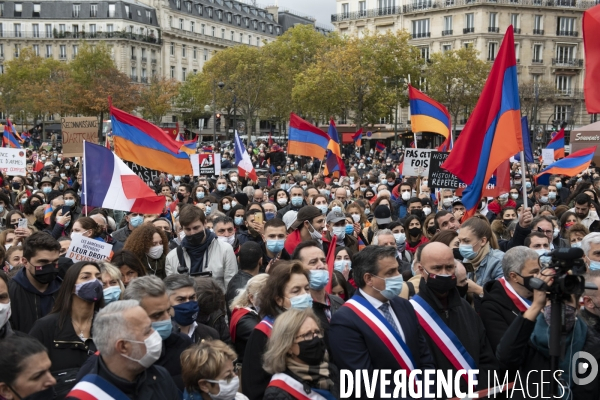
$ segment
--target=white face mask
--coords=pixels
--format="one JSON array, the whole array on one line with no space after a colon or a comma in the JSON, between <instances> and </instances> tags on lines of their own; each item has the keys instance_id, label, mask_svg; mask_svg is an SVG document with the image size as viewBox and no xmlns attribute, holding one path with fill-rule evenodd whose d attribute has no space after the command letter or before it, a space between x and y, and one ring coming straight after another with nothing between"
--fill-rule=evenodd
<instances>
[{"instance_id":1,"label":"white face mask","mask_svg":"<svg viewBox=\"0 0 600 400\"><path fill-rule=\"evenodd\" d=\"M4 326L8 321L11 315L11 305L10 300L7 304L0 303L0 328L4 327Z\"/></svg>"},{"instance_id":2,"label":"white face mask","mask_svg":"<svg viewBox=\"0 0 600 400\"><path fill-rule=\"evenodd\" d=\"M219 381L211 380L207 380L208 382L215 383L219 384L220 389L218 394L214 394L208 393L212 400L230 400L234 399L239 388L239 380L238 376L234 376L228 384L226 380L217 380Z\"/></svg>"},{"instance_id":3,"label":"white face mask","mask_svg":"<svg viewBox=\"0 0 600 400\"><path fill-rule=\"evenodd\" d=\"M428 216L431 212L431 208L429 207L424 207L423 210L425 216Z\"/></svg>"},{"instance_id":4,"label":"white face mask","mask_svg":"<svg viewBox=\"0 0 600 400\"><path fill-rule=\"evenodd\" d=\"M162 352L162 339L159 333L156 330L142 342L141 341L129 340L128 341L133 343L144 344L146 348L146 353L138 360L124 354L120 354L124 357L133 361L137 362L141 365L146 369L153 365L160 357Z\"/></svg>"},{"instance_id":5,"label":"white face mask","mask_svg":"<svg viewBox=\"0 0 600 400\"><path fill-rule=\"evenodd\" d=\"M235 241L235 235L232 234L232 235L228 237L222 236L217 236L218 240L220 240L233 246L233 245Z\"/></svg>"},{"instance_id":6,"label":"white face mask","mask_svg":"<svg viewBox=\"0 0 600 400\"><path fill-rule=\"evenodd\" d=\"M164 249L163 245L158 245L150 248L148 252L148 256L153 259L158 259L163 255Z\"/></svg>"}]
</instances>

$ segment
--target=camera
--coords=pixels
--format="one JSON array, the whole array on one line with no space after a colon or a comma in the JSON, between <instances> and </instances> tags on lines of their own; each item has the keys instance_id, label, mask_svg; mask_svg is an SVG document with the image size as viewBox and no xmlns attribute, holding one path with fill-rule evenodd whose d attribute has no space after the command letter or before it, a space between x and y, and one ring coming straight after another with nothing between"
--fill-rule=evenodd
<instances>
[{"instance_id":1,"label":"camera","mask_svg":"<svg viewBox=\"0 0 600 400\"><path fill-rule=\"evenodd\" d=\"M531 289L542 290L552 294L563 295L581 295L586 288L585 279L582 275L586 273L586 266L582 257L584 254L582 248L561 248L540 256L540 264L542 267L542 271L550 269L555 270L553 286L548 286L543 280L536 278L532 278L530 282Z\"/></svg>"}]
</instances>

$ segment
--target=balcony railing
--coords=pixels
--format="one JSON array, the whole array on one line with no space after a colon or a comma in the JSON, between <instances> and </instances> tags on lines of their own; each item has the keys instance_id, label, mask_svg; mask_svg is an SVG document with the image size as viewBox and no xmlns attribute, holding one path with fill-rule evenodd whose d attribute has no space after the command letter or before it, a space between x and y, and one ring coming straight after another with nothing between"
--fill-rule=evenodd
<instances>
[{"instance_id":1,"label":"balcony railing","mask_svg":"<svg viewBox=\"0 0 600 400\"><path fill-rule=\"evenodd\" d=\"M148 77L141 77L140 80L141 83L148 83Z\"/></svg>"},{"instance_id":2,"label":"balcony railing","mask_svg":"<svg viewBox=\"0 0 600 400\"><path fill-rule=\"evenodd\" d=\"M517 34L521 34L521 28L514 28L514 33Z\"/></svg>"},{"instance_id":3,"label":"balcony railing","mask_svg":"<svg viewBox=\"0 0 600 400\"><path fill-rule=\"evenodd\" d=\"M145 63L147 62L147 57L141 57L141 61Z\"/></svg>"},{"instance_id":4,"label":"balcony railing","mask_svg":"<svg viewBox=\"0 0 600 400\"><path fill-rule=\"evenodd\" d=\"M65 60L67 59L67 55L65 54L60 54L59 57L60 60Z\"/></svg>"},{"instance_id":5,"label":"balcony railing","mask_svg":"<svg viewBox=\"0 0 600 400\"><path fill-rule=\"evenodd\" d=\"M138 79L137 75L131 75L130 77L132 82L137 82L138 80Z\"/></svg>"},{"instance_id":6,"label":"balcony railing","mask_svg":"<svg viewBox=\"0 0 600 400\"><path fill-rule=\"evenodd\" d=\"M420 38L425 38L430 37L430 32L422 32L418 33L413 33L412 36L413 39Z\"/></svg>"},{"instance_id":7,"label":"balcony railing","mask_svg":"<svg viewBox=\"0 0 600 400\"><path fill-rule=\"evenodd\" d=\"M156 64L157 63L157 59L156 58L152 58L151 61L152 64Z\"/></svg>"},{"instance_id":8,"label":"balcony railing","mask_svg":"<svg viewBox=\"0 0 600 400\"><path fill-rule=\"evenodd\" d=\"M132 61L136 61L137 59L136 55L131 55L131 59Z\"/></svg>"},{"instance_id":9,"label":"balcony railing","mask_svg":"<svg viewBox=\"0 0 600 400\"><path fill-rule=\"evenodd\" d=\"M496 5L511 6L548 7L587 9L596 5L597 1L583 0L438 0L434 1L422 0L420 1L412 1L405 6L385 7L335 14L331 15L331 22L338 22L391 15L396 15L415 12L427 9L438 9L453 8L483 4L488 4L492 3Z\"/></svg>"},{"instance_id":10,"label":"balcony railing","mask_svg":"<svg viewBox=\"0 0 600 400\"><path fill-rule=\"evenodd\" d=\"M442 36L448 36L453 34L453 30L446 30L442 31Z\"/></svg>"},{"instance_id":11,"label":"balcony railing","mask_svg":"<svg viewBox=\"0 0 600 400\"><path fill-rule=\"evenodd\" d=\"M495 33L499 33L499 27L488 27L488 32Z\"/></svg>"},{"instance_id":12,"label":"balcony railing","mask_svg":"<svg viewBox=\"0 0 600 400\"><path fill-rule=\"evenodd\" d=\"M171 32L173 33L182 35L196 39L205 41L211 43L219 44L225 46L248 45L247 41L245 43L233 40L230 40L210 35L203 34L198 32L193 32L176 28L170 28Z\"/></svg>"},{"instance_id":13,"label":"balcony railing","mask_svg":"<svg viewBox=\"0 0 600 400\"><path fill-rule=\"evenodd\" d=\"M543 60L541 59L532 59L532 64L535 65L543 65Z\"/></svg>"},{"instance_id":14,"label":"balcony railing","mask_svg":"<svg viewBox=\"0 0 600 400\"><path fill-rule=\"evenodd\" d=\"M569 58L553 58L552 61L552 65L555 66L567 67L578 68L582 68L583 66L583 60L581 59Z\"/></svg>"},{"instance_id":15,"label":"balcony railing","mask_svg":"<svg viewBox=\"0 0 600 400\"><path fill-rule=\"evenodd\" d=\"M534 29L533 32L534 35L542 35L544 34L544 30L542 29Z\"/></svg>"},{"instance_id":16,"label":"balcony railing","mask_svg":"<svg viewBox=\"0 0 600 400\"><path fill-rule=\"evenodd\" d=\"M560 30L558 31L557 32L557 36L563 36L578 37L578 31L566 31Z\"/></svg>"},{"instance_id":17,"label":"balcony railing","mask_svg":"<svg viewBox=\"0 0 600 400\"><path fill-rule=\"evenodd\" d=\"M95 33L79 32L74 33L69 31L61 32L59 31L53 32L51 36L45 35L34 36L35 31L21 31L19 35L15 35L14 31L3 31L4 37L13 38L25 38L48 39L62 38L67 39L78 39L76 40L87 39L93 40L102 39L122 39L139 41L154 44L161 44L161 40L153 36L142 35L133 33L116 31L114 32L99 32Z\"/></svg>"},{"instance_id":18,"label":"balcony railing","mask_svg":"<svg viewBox=\"0 0 600 400\"><path fill-rule=\"evenodd\" d=\"M464 28L463 30L463 34L472 33L474 33L474 27L467 27L469 28Z\"/></svg>"}]
</instances>

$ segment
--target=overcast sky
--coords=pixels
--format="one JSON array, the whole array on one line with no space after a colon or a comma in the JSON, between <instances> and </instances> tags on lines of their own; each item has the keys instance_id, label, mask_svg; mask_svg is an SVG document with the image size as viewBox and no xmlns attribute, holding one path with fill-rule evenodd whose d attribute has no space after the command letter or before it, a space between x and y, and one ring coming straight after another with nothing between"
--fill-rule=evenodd
<instances>
[{"instance_id":1,"label":"overcast sky","mask_svg":"<svg viewBox=\"0 0 600 400\"><path fill-rule=\"evenodd\" d=\"M322 24L326 24L332 27L331 22L331 15L335 13L336 9L336 0L278 0L278 3L281 8L286 8L300 12L300 13L312 16L316 18L318 23ZM259 1L265 4L265 0Z\"/></svg>"}]
</instances>

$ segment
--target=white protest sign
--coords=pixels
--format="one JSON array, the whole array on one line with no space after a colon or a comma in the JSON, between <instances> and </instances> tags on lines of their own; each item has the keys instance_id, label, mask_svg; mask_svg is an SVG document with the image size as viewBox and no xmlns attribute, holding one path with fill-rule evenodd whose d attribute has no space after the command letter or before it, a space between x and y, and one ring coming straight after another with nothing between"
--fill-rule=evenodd
<instances>
[{"instance_id":1,"label":"white protest sign","mask_svg":"<svg viewBox=\"0 0 600 400\"><path fill-rule=\"evenodd\" d=\"M103 242L79 235L73 236L65 257L72 259L73 262L86 261L103 261L110 258L113 245Z\"/></svg>"},{"instance_id":2,"label":"white protest sign","mask_svg":"<svg viewBox=\"0 0 600 400\"><path fill-rule=\"evenodd\" d=\"M195 153L197 154L194 154L190 155L190 161L192 165L193 172L193 176L195 177L200 176L200 171L199 164L200 166L199 159L199 154Z\"/></svg>"},{"instance_id":3,"label":"white protest sign","mask_svg":"<svg viewBox=\"0 0 600 400\"><path fill-rule=\"evenodd\" d=\"M543 165L548 165L554 162L554 149L550 149L547 148L543 149L542 150L542 155Z\"/></svg>"},{"instance_id":4,"label":"white protest sign","mask_svg":"<svg viewBox=\"0 0 600 400\"><path fill-rule=\"evenodd\" d=\"M405 155L403 165L403 170L402 172L403 176L414 176L427 177L429 174L430 157L431 149L405 149Z\"/></svg>"},{"instance_id":5,"label":"white protest sign","mask_svg":"<svg viewBox=\"0 0 600 400\"><path fill-rule=\"evenodd\" d=\"M25 149L0 148L0 169L4 175L15 176L20 175L25 176L27 173L26 168L26 164Z\"/></svg>"}]
</instances>

